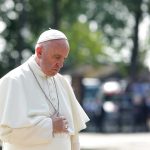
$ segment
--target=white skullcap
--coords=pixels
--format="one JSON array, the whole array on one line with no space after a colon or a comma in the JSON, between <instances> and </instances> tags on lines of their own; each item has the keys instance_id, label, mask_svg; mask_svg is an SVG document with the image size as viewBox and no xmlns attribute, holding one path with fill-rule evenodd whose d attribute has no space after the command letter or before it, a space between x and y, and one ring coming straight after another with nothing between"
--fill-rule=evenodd
<instances>
[{"instance_id":1,"label":"white skullcap","mask_svg":"<svg viewBox=\"0 0 150 150\"><path fill-rule=\"evenodd\" d=\"M67 38L65 34L60 31L54 29L51 29L47 30L40 35L37 41L37 43L41 43L46 41L58 39L66 39L67 41Z\"/></svg>"}]
</instances>

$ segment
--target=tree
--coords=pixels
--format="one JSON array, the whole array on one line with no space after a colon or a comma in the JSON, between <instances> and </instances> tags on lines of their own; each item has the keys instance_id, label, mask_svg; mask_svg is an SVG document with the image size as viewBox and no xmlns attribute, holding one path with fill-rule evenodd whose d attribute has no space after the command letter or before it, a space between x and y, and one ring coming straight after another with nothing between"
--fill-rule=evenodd
<instances>
[{"instance_id":1,"label":"tree","mask_svg":"<svg viewBox=\"0 0 150 150\"><path fill-rule=\"evenodd\" d=\"M140 51L139 42L140 42L138 38L139 24L141 23L145 13L149 13L150 5L150 1L148 0L131 0L133 1L127 0L100 0L102 1L94 0L92 1L86 0L87 11L85 13L88 18L89 22L91 20L95 20L99 25L99 29L102 29L103 32L106 37L107 41L108 44L119 52L123 47L128 47L128 49L131 49L131 54L129 66L129 76L133 79L134 79L138 72L138 67L140 62L138 62L140 55L139 56Z\"/></svg>"},{"instance_id":2,"label":"tree","mask_svg":"<svg viewBox=\"0 0 150 150\"><path fill-rule=\"evenodd\" d=\"M143 16L142 5L144 2L144 0L138 0L136 1L136 5L135 6L135 1L131 1L127 0L126 1L122 1L127 7L129 10L133 15L135 22L133 33L133 37L132 38L133 42L133 46L131 58L130 63L131 61L130 73L131 80L134 80L135 79L138 72L137 71L138 67L138 63L139 47L139 39L138 35L139 31L139 25L141 21Z\"/></svg>"},{"instance_id":3,"label":"tree","mask_svg":"<svg viewBox=\"0 0 150 150\"><path fill-rule=\"evenodd\" d=\"M36 3L33 3L33 1L21 0L12 0L8 1L2 0L0 9L1 16L0 20L5 23L6 27L6 28L1 34L3 39L5 40L6 44L5 48L1 54L1 58L4 60L2 64L3 68L6 68L5 73L22 63L22 62L24 58L24 54L31 53L33 50L33 44L30 44L34 42L35 42L35 38L39 33L41 29L41 28L45 26L45 22L47 18L48 14L47 14L49 5L45 2L44 4L42 1L36 1ZM37 11L35 13L35 10L39 10ZM38 23L39 21L40 19L40 23Z\"/></svg>"},{"instance_id":4,"label":"tree","mask_svg":"<svg viewBox=\"0 0 150 150\"><path fill-rule=\"evenodd\" d=\"M106 54L103 53L104 44L103 42L101 33L97 32L94 32L90 31L90 30L87 23L83 23L77 22L73 24L72 28L68 29L64 29L69 31L67 32L66 30L67 35L69 39L71 49L69 58L68 59L68 66L69 68L73 66L76 67L80 66L81 65L85 65L89 64L95 66L95 67L97 66L99 67L101 63L100 62L100 57L102 57Z\"/></svg>"},{"instance_id":5,"label":"tree","mask_svg":"<svg viewBox=\"0 0 150 150\"><path fill-rule=\"evenodd\" d=\"M71 51L71 58L76 58L76 60L72 59L69 64L75 64L79 63L79 64L85 60L91 60L95 63L95 59L96 52L100 53L101 49L99 41L96 42L97 38L93 40L92 36L98 37L97 33L91 33L88 29L87 25L83 25L79 26L78 21L78 17L84 9L83 4L82 6L83 1L77 0L61 0L63 1L53 0L51 1L47 0L41 1L37 0L36 2L32 0L0 0L0 11L1 15L0 20L7 26L1 34L2 39L6 42L5 47L1 53L1 57L0 58L2 63L0 64L1 68L6 68L5 71L0 75L2 75L15 67L19 65L33 53L34 49L34 44L37 38L42 31L50 27L63 30L67 33L70 32L74 34L77 27L78 29L75 36L77 44L71 44L73 47L73 49L82 49L82 55L86 48L90 55L86 55L91 59L85 59L85 56L81 56L78 51L77 56L74 55L74 51ZM90 48L90 44L94 43L94 48L98 46L95 50L97 50L92 52L92 47ZM81 35L79 32L82 32L81 38L79 35ZM80 38L80 42L76 37ZM78 10L75 9L78 7ZM70 39L72 38L70 35ZM83 37L86 39L82 39ZM81 45L81 41L83 42ZM83 27L83 31L82 30Z\"/></svg>"}]
</instances>

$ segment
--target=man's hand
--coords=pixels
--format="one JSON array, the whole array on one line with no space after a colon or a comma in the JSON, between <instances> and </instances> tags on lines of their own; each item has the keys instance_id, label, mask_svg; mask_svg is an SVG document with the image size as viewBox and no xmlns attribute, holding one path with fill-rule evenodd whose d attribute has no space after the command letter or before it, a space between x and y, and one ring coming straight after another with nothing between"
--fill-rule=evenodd
<instances>
[{"instance_id":1,"label":"man's hand","mask_svg":"<svg viewBox=\"0 0 150 150\"><path fill-rule=\"evenodd\" d=\"M55 116L52 118L53 126L53 133L63 133L63 132L67 133L68 131L68 123L65 117L63 116Z\"/></svg>"}]
</instances>

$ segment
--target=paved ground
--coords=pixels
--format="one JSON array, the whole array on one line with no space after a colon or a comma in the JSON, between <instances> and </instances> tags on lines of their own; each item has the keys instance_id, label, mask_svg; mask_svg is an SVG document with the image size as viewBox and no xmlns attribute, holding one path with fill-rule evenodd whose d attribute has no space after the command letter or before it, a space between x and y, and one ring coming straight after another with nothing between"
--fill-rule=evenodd
<instances>
[{"instance_id":1,"label":"paved ground","mask_svg":"<svg viewBox=\"0 0 150 150\"><path fill-rule=\"evenodd\" d=\"M80 139L81 149L84 150L150 150L150 133L139 133L129 134L131 133L123 134L103 134L81 133L80 135Z\"/></svg>"},{"instance_id":2,"label":"paved ground","mask_svg":"<svg viewBox=\"0 0 150 150\"><path fill-rule=\"evenodd\" d=\"M82 133L81 132L80 137L81 150L150 150L150 133L139 133L129 134L131 133L123 134L104 134L86 133ZM0 149L1 150L1 147Z\"/></svg>"}]
</instances>

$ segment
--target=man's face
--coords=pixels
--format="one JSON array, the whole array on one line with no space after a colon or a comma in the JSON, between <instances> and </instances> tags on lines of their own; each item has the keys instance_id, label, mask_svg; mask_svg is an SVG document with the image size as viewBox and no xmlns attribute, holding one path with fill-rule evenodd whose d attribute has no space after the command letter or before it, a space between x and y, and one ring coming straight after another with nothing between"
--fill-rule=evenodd
<instances>
[{"instance_id":1,"label":"man's face","mask_svg":"<svg viewBox=\"0 0 150 150\"><path fill-rule=\"evenodd\" d=\"M38 56L39 63L38 63L44 73L48 76L53 76L58 73L63 66L64 62L64 60L68 57L69 51L69 45L67 40L63 39L58 39L60 40L54 40L46 42L46 44L44 44L44 47L42 46L41 54L39 58Z\"/></svg>"}]
</instances>

